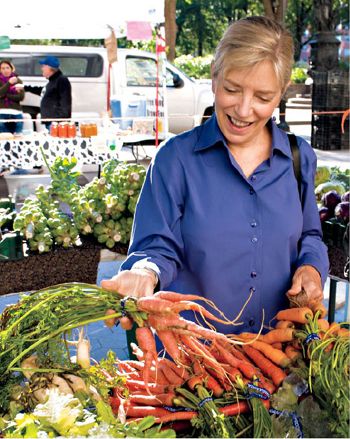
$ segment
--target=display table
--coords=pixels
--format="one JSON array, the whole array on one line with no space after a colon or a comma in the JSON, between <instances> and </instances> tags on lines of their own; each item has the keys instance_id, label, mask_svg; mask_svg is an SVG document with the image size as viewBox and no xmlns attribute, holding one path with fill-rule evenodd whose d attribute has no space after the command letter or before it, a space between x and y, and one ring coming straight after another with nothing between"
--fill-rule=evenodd
<instances>
[{"instance_id":1,"label":"display table","mask_svg":"<svg viewBox=\"0 0 350 439\"><path fill-rule=\"evenodd\" d=\"M23 139L5 140L0 140L0 168L6 168L13 167L25 169L45 165L40 148L45 152L48 162L52 163L56 157L73 157L77 158L78 162L83 165L98 165L110 159L118 157L122 147L126 147L130 148L135 160L138 161L139 157L139 147L145 144L154 144L154 137L150 135L136 134L108 137L104 135L88 138L74 137L76 138L58 138L47 135L36 135L23 137Z\"/></svg>"}]
</instances>

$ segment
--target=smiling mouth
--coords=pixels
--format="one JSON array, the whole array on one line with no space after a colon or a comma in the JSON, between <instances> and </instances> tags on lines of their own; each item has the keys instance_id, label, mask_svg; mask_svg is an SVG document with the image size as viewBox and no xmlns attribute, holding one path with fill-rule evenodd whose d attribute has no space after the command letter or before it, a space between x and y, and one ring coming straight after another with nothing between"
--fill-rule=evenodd
<instances>
[{"instance_id":1,"label":"smiling mouth","mask_svg":"<svg viewBox=\"0 0 350 439\"><path fill-rule=\"evenodd\" d=\"M245 128L251 125L252 125L253 122L246 122L230 117L232 116L227 115L228 118L232 125L233 124L235 127L240 128Z\"/></svg>"}]
</instances>

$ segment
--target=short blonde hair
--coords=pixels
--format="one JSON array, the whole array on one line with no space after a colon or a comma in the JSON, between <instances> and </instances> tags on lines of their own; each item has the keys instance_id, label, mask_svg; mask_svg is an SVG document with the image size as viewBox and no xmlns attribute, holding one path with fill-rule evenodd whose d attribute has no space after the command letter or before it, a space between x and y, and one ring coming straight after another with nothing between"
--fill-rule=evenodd
<instances>
[{"instance_id":1,"label":"short blonde hair","mask_svg":"<svg viewBox=\"0 0 350 439\"><path fill-rule=\"evenodd\" d=\"M271 61L283 93L287 87L290 80L292 68L294 61L294 47L292 35L280 24L266 17L260 16L251 16L232 23L227 29L217 47L215 53L212 66L212 73L214 78L230 69L245 69L267 60Z\"/></svg>"}]
</instances>

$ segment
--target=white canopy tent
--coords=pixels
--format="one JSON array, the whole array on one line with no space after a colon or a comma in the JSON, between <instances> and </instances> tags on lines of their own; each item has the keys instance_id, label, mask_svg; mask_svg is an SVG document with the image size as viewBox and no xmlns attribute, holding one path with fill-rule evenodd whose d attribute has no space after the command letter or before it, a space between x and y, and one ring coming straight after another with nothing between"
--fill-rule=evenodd
<instances>
[{"instance_id":1,"label":"white canopy tent","mask_svg":"<svg viewBox=\"0 0 350 439\"><path fill-rule=\"evenodd\" d=\"M154 25L164 22L164 0L61 0L57 1L41 0L17 0L15 8L8 13L0 25L0 35L7 36L11 39L51 39L55 38L66 39L86 39L107 38L112 28L117 37L125 36L126 21L138 21L149 22Z\"/></svg>"}]
</instances>

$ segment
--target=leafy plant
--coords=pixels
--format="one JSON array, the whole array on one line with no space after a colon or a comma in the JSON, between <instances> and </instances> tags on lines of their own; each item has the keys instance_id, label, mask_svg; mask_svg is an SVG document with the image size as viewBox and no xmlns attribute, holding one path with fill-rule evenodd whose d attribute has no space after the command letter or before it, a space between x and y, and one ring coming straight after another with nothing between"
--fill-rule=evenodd
<instances>
[{"instance_id":1,"label":"leafy plant","mask_svg":"<svg viewBox=\"0 0 350 439\"><path fill-rule=\"evenodd\" d=\"M196 79L210 79L210 68L211 62L213 58L212 55L194 57L191 55L182 55L174 60L175 66L182 70L189 76Z\"/></svg>"},{"instance_id":2,"label":"leafy plant","mask_svg":"<svg viewBox=\"0 0 350 439\"><path fill-rule=\"evenodd\" d=\"M307 70L306 68L298 67L293 67L291 77L291 81L296 84L301 83L305 83L305 82L308 77Z\"/></svg>"}]
</instances>

